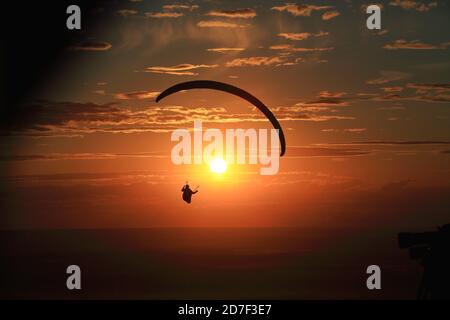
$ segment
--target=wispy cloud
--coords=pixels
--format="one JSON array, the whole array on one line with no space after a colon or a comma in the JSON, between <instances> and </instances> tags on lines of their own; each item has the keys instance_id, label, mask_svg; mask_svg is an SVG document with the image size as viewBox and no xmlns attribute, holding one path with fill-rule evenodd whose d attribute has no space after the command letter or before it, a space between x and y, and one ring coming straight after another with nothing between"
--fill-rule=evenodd
<instances>
[{"instance_id":1,"label":"wispy cloud","mask_svg":"<svg viewBox=\"0 0 450 320\"><path fill-rule=\"evenodd\" d=\"M329 51L334 50L334 47L330 47L312 48L300 47L296 47L290 44L284 44L280 45L276 45L270 46L270 49L275 50L287 51L292 52L318 52Z\"/></svg>"},{"instance_id":2,"label":"wispy cloud","mask_svg":"<svg viewBox=\"0 0 450 320\"><path fill-rule=\"evenodd\" d=\"M403 87L399 86L394 86L392 87L383 87L381 88L383 91L388 93L399 92L403 91Z\"/></svg>"},{"instance_id":3,"label":"wispy cloud","mask_svg":"<svg viewBox=\"0 0 450 320\"><path fill-rule=\"evenodd\" d=\"M378 6L381 10L384 9L384 5L381 3L372 3L368 4L362 4L361 7L361 11L364 13L366 13L367 7L370 5L374 5Z\"/></svg>"},{"instance_id":4,"label":"wispy cloud","mask_svg":"<svg viewBox=\"0 0 450 320\"><path fill-rule=\"evenodd\" d=\"M412 0L394 0L389 3L390 6L393 6L400 7L406 10L415 10L421 12L425 12L429 11L432 7L437 7L437 2L435 1L430 2L426 3L421 2Z\"/></svg>"},{"instance_id":5,"label":"wispy cloud","mask_svg":"<svg viewBox=\"0 0 450 320\"><path fill-rule=\"evenodd\" d=\"M302 107L309 108L334 107L338 107L347 106L350 104L346 101L344 101L339 97L320 97L319 99L310 101L297 103L296 106L300 106Z\"/></svg>"},{"instance_id":6,"label":"wispy cloud","mask_svg":"<svg viewBox=\"0 0 450 320\"><path fill-rule=\"evenodd\" d=\"M215 20L205 20L207 21L202 20L197 23L197 26L203 28L242 28L246 27L245 25L234 23L227 22Z\"/></svg>"},{"instance_id":7,"label":"wispy cloud","mask_svg":"<svg viewBox=\"0 0 450 320\"><path fill-rule=\"evenodd\" d=\"M112 46L110 43L102 41L86 41L69 47L70 50L77 51L106 51L112 48Z\"/></svg>"},{"instance_id":8,"label":"wispy cloud","mask_svg":"<svg viewBox=\"0 0 450 320\"><path fill-rule=\"evenodd\" d=\"M406 79L412 76L411 75L411 74L403 72L395 71L384 71L384 70L380 72L381 76L377 78L370 80L366 81L367 84L377 85L378 84L383 84L387 83Z\"/></svg>"},{"instance_id":9,"label":"wispy cloud","mask_svg":"<svg viewBox=\"0 0 450 320\"><path fill-rule=\"evenodd\" d=\"M303 32L301 33L279 33L278 36L286 39L291 40L298 41L305 40L311 37L320 37L329 35L329 33L327 32L321 32L323 31L316 33Z\"/></svg>"},{"instance_id":10,"label":"wispy cloud","mask_svg":"<svg viewBox=\"0 0 450 320\"><path fill-rule=\"evenodd\" d=\"M367 141L359 141L351 142L351 144L356 145L449 145L450 141L440 140L371 140Z\"/></svg>"},{"instance_id":11,"label":"wispy cloud","mask_svg":"<svg viewBox=\"0 0 450 320\"><path fill-rule=\"evenodd\" d=\"M340 12L335 10L331 11L328 11L322 14L322 20L326 20L324 21L330 20L340 15Z\"/></svg>"},{"instance_id":12,"label":"wispy cloud","mask_svg":"<svg viewBox=\"0 0 450 320\"><path fill-rule=\"evenodd\" d=\"M226 53L233 52L239 52L245 50L244 48L232 47L224 47L220 48L208 48L207 51L212 52Z\"/></svg>"},{"instance_id":13,"label":"wispy cloud","mask_svg":"<svg viewBox=\"0 0 450 320\"><path fill-rule=\"evenodd\" d=\"M153 18L178 18L184 16L184 13L176 12L146 12L145 15L146 17Z\"/></svg>"},{"instance_id":14,"label":"wispy cloud","mask_svg":"<svg viewBox=\"0 0 450 320\"><path fill-rule=\"evenodd\" d=\"M178 65L166 67L164 66L156 66L148 67L144 70L147 72L155 73L159 73L175 75L198 75L198 73L195 73L190 70L193 70L205 68L215 68L219 66L216 64L212 65L202 64L180 64Z\"/></svg>"},{"instance_id":15,"label":"wispy cloud","mask_svg":"<svg viewBox=\"0 0 450 320\"><path fill-rule=\"evenodd\" d=\"M415 90L423 91L432 90L440 92L445 92L450 91L450 83L410 83L406 84L407 89L408 88L417 89Z\"/></svg>"},{"instance_id":16,"label":"wispy cloud","mask_svg":"<svg viewBox=\"0 0 450 320\"><path fill-rule=\"evenodd\" d=\"M256 13L254 9L248 8L244 8L246 9L228 10L214 10L207 13L206 14L207 16L222 17L231 18L235 18L248 19L256 17Z\"/></svg>"},{"instance_id":17,"label":"wispy cloud","mask_svg":"<svg viewBox=\"0 0 450 320\"><path fill-rule=\"evenodd\" d=\"M363 132L367 131L367 128L348 128L340 129L331 128L327 129L323 129L320 131L330 133L343 132L350 133L359 134Z\"/></svg>"},{"instance_id":18,"label":"wispy cloud","mask_svg":"<svg viewBox=\"0 0 450 320\"><path fill-rule=\"evenodd\" d=\"M124 17L133 16L131 15L135 15L139 12L136 10L126 9L122 9L117 11L118 14Z\"/></svg>"},{"instance_id":19,"label":"wispy cloud","mask_svg":"<svg viewBox=\"0 0 450 320\"><path fill-rule=\"evenodd\" d=\"M188 10L192 11L199 8L199 6L197 5L178 4L177 4L172 4L168 5L164 5L163 8L163 9L168 11L179 10Z\"/></svg>"},{"instance_id":20,"label":"wispy cloud","mask_svg":"<svg viewBox=\"0 0 450 320\"><path fill-rule=\"evenodd\" d=\"M152 99L156 98L159 94L160 92L147 91L143 90L141 91L136 91L120 93L117 93L113 96L117 99L121 100L140 99L138 100L145 99Z\"/></svg>"},{"instance_id":21,"label":"wispy cloud","mask_svg":"<svg viewBox=\"0 0 450 320\"><path fill-rule=\"evenodd\" d=\"M301 147L293 146L289 148L287 156L292 157L341 157L358 156L367 155L371 153L370 151L352 148L342 148L333 147L335 148L325 147L317 147L313 146L309 147Z\"/></svg>"},{"instance_id":22,"label":"wispy cloud","mask_svg":"<svg viewBox=\"0 0 450 320\"><path fill-rule=\"evenodd\" d=\"M418 40L415 40L409 41L402 39L398 39L400 40L394 40L394 41L383 46L383 48L390 50L398 50L402 49L415 50L427 50L446 49L450 44L449 42L443 43L437 45L425 43Z\"/></svg>"},{"instance_id":23,"label":"wispy cloud","mask_svg":"<svg viewBox=\"0 0 450 320\"><path fill-rule=\"evenodd\" d=\"M239 58L228 62L226 64L227 67L234 67L255 66L266 66L275 65L283 62L283 58L278 57L256 56L254 57Z\"/></svg>"},{"instance_id":24,"label":"wispy cloud","mask_svg":"<svg viewBox=\"0 0 450 320\"><path fill-rule=\"evenodd\" d=\"M326 91L320 91L319 93L319 97L322 98L339 98L343 97L346 93L347 92L331 92L324 90Z\"/></svg>"},{"instance_id":25,"label":"wispy cloud","mask_svg":"<svg viewBox=\"0 0 450 320\"><path fill-rule=\"evenodd\" d=\"M313 11L319 11L331 9L335 8L332 6L327 6L305 5L298 5L290 3L286 3L285 5L271 7L273 8L270 9L282 12L283 11L289 12L291 14L295 16L310 16Z\"/></svg>"}]
</instances>

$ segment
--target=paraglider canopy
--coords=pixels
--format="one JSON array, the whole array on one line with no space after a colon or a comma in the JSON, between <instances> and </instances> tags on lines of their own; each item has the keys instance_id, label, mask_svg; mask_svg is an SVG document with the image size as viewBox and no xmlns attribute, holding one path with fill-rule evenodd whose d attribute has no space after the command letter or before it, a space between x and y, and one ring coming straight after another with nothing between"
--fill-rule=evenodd
<instances>
[{"instance_id":1,"label":"paraglider canopy","mask_svg":"<svg viewBox=\"0 0 450 320\"><path fill-rule=\"evenodd\" d=\"M228 84L216 81L204 80L198 80L194 81L191 81L180 83L168 88L158 95L155 102L158 102L168 96L172 94L183 90L198 89L210 89L222 91L227 92L240 97L244 99L252 104L260 110L269 120L272 124L275 129L278 129L278 133L281 147L280 153L280 157L284 155L285 153L286 146L284 134L280 124L274 115L269 108L253 95L235 86Z\"/></svg>"}]
</instances>

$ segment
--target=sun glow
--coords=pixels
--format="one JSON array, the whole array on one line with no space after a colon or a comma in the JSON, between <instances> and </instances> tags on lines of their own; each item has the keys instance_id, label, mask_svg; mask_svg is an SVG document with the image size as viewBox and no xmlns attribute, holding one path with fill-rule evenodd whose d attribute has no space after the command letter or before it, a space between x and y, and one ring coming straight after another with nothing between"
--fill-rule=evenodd
<instances>
[{"instance_id":1,"label":"sun glow","mask_svg":"<svg viewBox=\"0 0 450 320\"><path fill-rule=\"evenodd\" d=\"M220 174L224 173L227 169L227 164L225 160L221 158L214 158L210 163L210 170L215 173Z\"/></svg>"}]
</instances>

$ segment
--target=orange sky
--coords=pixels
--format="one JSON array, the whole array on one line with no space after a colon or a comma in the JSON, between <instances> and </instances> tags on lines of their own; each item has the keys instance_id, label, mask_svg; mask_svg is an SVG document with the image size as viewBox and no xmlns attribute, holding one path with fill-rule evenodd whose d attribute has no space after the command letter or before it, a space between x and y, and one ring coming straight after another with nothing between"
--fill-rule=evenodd
<instances>
[{"instance_id":1,"label":"orange sky","mask_svg":"<svg viewBox=\"0 0 450 320\"><path fill-rule=\"evenodd\" d=\"M364 1L320 2L325 8L289 6L281 2L248 1L244 10L238 2L189 1L180 7L166 1L124 2L120 9L105 8L97 13L100 27L84 32L79 41L64 52L62 66L36 89L23 107L26 115L8 128L9 134L1 139L4 147L1 176L4 207L9 213L4 219L3 228L77 228L177 226L282 226L327 224L342 225L405 221L413 225L425 222L433 226L448 216L449 168L450 65L446 35L439 31L449 29L448 4L440 0L437 6L407 8L393 1L384 3L383 32L366 30L365 25ZM177 128L192 128L194 119L202 119L206 128L271 128L270 124L260 112L239 98L223 93L200 90L178 93L157 104L154 100L158 93L177 82L206 79L230 83L250 92L264 102L278 118L286 135L287 153L280 161L280 172L275 176L260 176L258 165L230 166L222 176L211 173L206 165L174 166L170 158L170 133ZM182 202L180 189L186 180L201 187L190 206ZM433 210L433 217L423 217L427 210Z\"/></svg>"}]
</instances>

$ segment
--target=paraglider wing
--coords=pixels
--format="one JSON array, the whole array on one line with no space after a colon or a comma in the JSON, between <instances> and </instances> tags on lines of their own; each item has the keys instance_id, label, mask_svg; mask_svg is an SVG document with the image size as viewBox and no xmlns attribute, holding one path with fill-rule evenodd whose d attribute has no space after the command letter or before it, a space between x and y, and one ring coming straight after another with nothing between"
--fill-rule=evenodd
<instances>
[{"instance_id":1,"label":"paraglider wing","mask_svg":"<svg viewBox=\"0 0 450 320\"><path fill-rule=\"evenodd\" d=\"M285 138L280 124L269 108L253 95L239 88L232 85L216 81L204 80L197 80L195 81L191 81L180 83L168 88L158 95L155 102L158 102L168 96L174 93L185 90L196 89L210 89L222 91L238 96L246 100L252 104L260 110L269 120L275 129L278 129L281 150L280 151L280 157L284 155L286 147Z\"/></svg>"}]
</instances>

